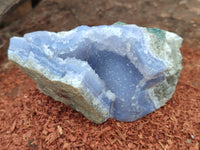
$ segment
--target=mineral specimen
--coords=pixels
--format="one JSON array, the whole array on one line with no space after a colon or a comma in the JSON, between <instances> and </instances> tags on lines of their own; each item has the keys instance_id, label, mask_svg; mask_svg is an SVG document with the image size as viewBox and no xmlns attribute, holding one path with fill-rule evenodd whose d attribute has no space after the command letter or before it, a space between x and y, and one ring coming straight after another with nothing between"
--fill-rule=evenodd
<instances>
[{"instance_id":1,"label":"mineral specimen","mask_svg":"<svg viewBox=\"0 0 200 150\"><path fill-rule=\"evenodd\" d=\"M104 25L91 27L85 26L80 26L70 31L65 31L56 33L45 31L38 31L26 34L22 37L15 37L11 38L8 53L8 58L14 62L35 81L39 89L45 94L70 106L95 123L102 123L109 118L113 118L120 121L133 121L146 115L154 111L165 104L173 95L181 69L181 62L182 58L179 50L183 39L174 33L154 28L139 27L135 25L130 25L122 23L117 23L112 25Z\"/></svg>"}]
</instances>

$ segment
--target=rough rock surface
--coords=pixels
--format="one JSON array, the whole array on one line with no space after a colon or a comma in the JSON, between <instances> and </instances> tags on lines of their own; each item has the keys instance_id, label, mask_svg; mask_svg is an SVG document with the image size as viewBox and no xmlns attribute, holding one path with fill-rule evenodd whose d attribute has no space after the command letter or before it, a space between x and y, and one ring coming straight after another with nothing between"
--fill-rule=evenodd
<instances>
[{"instance_id":1,"label":"rough rock surface","mask_svg":"<svg viewBox=\"0 0 200 150\"><path fill-rule=\"evenodd\" d=\"M117 22L116 24L108 26L105 25L96 27L80 26L70 31L57 33L45 31L39 31L26 34L22 37L15 37L11 38L8 54L9 59L13 61L35 81L42 92L47 95L70 106L81 113L89 119L96 123L101 123L105 121L109 118L114 118L121 121L133 121L150 113L162 106L170 99L175 89L181 68L181 55L179 49L182 42L182 38L173 33L155 28L145 28L134 25L125 25Z\"/></svg>"}]
</instances>

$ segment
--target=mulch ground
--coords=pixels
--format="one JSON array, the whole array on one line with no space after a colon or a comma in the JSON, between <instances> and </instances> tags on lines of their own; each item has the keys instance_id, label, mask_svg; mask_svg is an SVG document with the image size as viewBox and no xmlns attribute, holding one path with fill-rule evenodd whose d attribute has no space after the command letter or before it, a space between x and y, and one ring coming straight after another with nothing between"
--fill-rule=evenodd
<instances>
[{"instance_id":1,"label":"mulch ground","mask_svg":"<svg viewBox=\"0 0 200 150\"><path fill-rule=\"evenodd\" d=\"M183 57L183 68L175 93L165 106L150 114L134 122L121 122L111 119L101 125L97 125L88 120L82 115L69 107L46 96L40 92L34 82L24 73L10 62L3 64L0 71L0 140L1 150L11 149L9 150L21 149L25 150L36 149L40 150L43 149L88 149L86 150L95 149L157 149L166 150L183 149L198 150L200 147L200 52L198 47L191 48L184 44L181 49Z\"/></svg>"}]
</instances>

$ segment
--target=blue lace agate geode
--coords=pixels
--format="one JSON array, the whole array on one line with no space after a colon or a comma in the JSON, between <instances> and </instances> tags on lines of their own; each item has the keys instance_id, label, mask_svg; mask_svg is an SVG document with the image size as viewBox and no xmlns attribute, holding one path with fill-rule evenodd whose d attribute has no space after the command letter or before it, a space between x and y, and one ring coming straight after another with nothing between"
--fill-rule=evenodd
<instances>
[{"instance_id":1,"label":"blue lace agate geode","mask_svg":"<svg viewBox=\"0 0 200 150\"><path fill-rule=\"evenodd\" d=\"M45 94L70 106L81 113L90 120L96 123L101 123L105 121L109 118L113 118L122 121L133 121L146 115L154 111L165 104L172 96L175 90L181 68L181 62L182 58L179 50L183 39L174 33L154 28L145 28L132 25L117 23L113 25L106 25L90 27L86 26L80 26L70 31L65 31L56 33L45 31L38 31L26 34L22 37L15 37L11 38L8 53L8 58L14 62L35 81L39 89Z\"/></svg>"}]
</instances>

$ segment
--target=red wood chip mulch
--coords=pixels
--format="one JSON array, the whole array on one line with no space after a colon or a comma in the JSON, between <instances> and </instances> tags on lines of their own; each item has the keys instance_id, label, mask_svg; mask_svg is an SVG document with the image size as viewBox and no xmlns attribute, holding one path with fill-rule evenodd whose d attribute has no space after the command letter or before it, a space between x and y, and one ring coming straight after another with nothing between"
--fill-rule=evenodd
<instances>
[{"instance_id":1,"label":"red wood chip mulch","mask_svg":"<svg viewBox=\"0 0 200 150\"><path fill-rule=\"evenodd\" d=\"M0 75L0 150L11 150L18 149L22 150L39 149L37 150L46 149L88 149L86 150L95 149L152 149L167 150L182 149L198 150L200 146L200 53L199 48L193 49L184 44L181 50L183 57L183 69L175 92L173 96L165 106L150 114L134 122L120 122L111 119L101 125L97 125L91 122L79 113L73 110L69 107L46 96L39 91L33 81L23 72L11 63L7 63L1 66Z\"/></svg>"}]
</instances>

